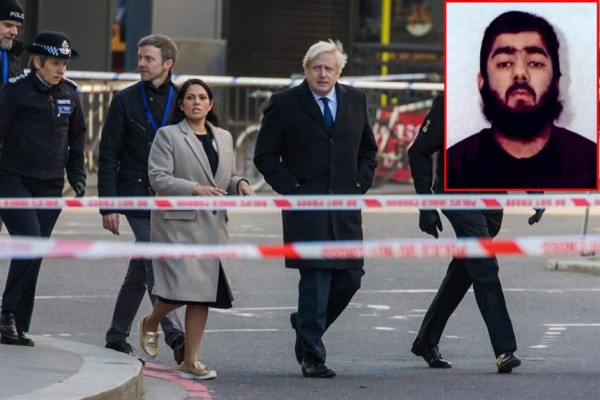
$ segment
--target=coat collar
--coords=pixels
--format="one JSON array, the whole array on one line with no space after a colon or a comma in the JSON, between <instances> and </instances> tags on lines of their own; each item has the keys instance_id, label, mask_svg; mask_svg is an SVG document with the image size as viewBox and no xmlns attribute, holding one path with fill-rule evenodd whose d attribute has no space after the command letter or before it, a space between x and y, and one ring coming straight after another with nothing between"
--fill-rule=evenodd
<instances>
[{"instance_id":1,"label":"coat collar","mask_svg":"<svg viewBox=\"0 0 600 400\"><path fill-rule=\"evenodd\" d=\"M330 135L330 131L325 124L325 121L320 109L315 100L306 80L306 79L298 86L298 94L301 103L311 117L315 119L320 125L322 127L325 134ZM335 90L337 102L336 123L334 123L331 133L332 134L336 131L336 127L340 125L337 121L342 121L347 118L346 109L346 97L347 89L342 85L335 83Z\"/></svg>"},{"instance_id":2,"label":"coat collar","mask_svg":"<svg viewBox=\"0 0 600 400\"><path fill-rule=\"evenodd\" d=\"M209 161L202 145L193 132L186 119L183 119L178 125L181 131L186 135L185 139L192 149L199 161L207 177L208 177L212 184L216 185L223 173L222 161L222 157L218 157L218 166L215 175L213 176ZM207 121L206 123L207 129L210 129L217 146L217 153L222 153L221 149L225 149L225 141L221 129L213 125Z\"/></svg>"}]
</instances>

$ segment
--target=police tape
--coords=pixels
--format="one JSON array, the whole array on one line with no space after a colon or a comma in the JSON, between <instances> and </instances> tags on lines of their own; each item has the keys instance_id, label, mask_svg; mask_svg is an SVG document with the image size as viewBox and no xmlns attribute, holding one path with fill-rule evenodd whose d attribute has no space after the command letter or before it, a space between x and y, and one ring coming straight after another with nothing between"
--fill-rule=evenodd
<instances>
[{"instance_id":1,"label":"police tape","mask_svg":"<svg viewBox=\"0 0 600 400\"><path fill-rule=\"evenodd\" d=\"M253 259L285 258L290 259L320 259L387 258L392 259L415 258L453 257L462 258L502 256L539 256L577 254L591 254L600 251L600 234L590 236L556 236L522 237L503 239L463 238L455 239L411 239L359 241L301 242L279 245L248 244L208 245L157 243L124 243L112 241L73 241L26 237L0 238L0 259L16 258L21 259L39 258L64 259L146 258L161 258L184 259L192 258Z\"/></svg>"},{"instance_id":2,"label":"police tape","mask_svg":"<svg viewBox=\"0 0 600 400\"><path fill-rule=\"evenodd\" d=\"M537 208L560 207L564 208L600 206L600 194L500 194L480 195L461 194L429 195L323 195L267 196L222 196L208 197L204 196L174 197L121 197L79 198L0 198L0 209L50 209L73 208L98 208L106 210L131 210L135 209L164 210L263 209L320 210L393 209L415 208L422 209L500 209L510 207L528 207Z\"/></svg>"},{"instance_id":3,"label":"police tape","mask_svg":"<svg viewBox=\"0 0 600 400\"><path fill-rule=\"evenodd\" d=\"M295 86L301 84L305 77L297 78L277 78L255 77L224 76L204 75L173 75L172 80L180 84L186 80L196 78L201 79L212 86L261 86L274 88L278 90L284 87ZM413 81L397 82L387 82L375 81L368 77L362 77L358 76L350 79L342 77L339 82L354 87L366 89L404 90L439 91L444 90L444 83L434 82L417 82ZM77 80L120 81L133 83L139 81L140 77L139 73L121 73L107 72L73 71L69 70L66 75L69 79ZM414 77L405 77L405 79L418 79L418 76Z\"/></svg>"}]
</instances>

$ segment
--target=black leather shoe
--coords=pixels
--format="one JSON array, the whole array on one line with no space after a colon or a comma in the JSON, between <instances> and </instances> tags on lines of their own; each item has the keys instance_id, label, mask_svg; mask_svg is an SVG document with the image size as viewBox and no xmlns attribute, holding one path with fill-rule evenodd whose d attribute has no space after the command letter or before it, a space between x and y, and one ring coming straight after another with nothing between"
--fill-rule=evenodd
<instances>
[{"instance_id":1,"label":"black leather shoe","mask_svg":"<svg viewBox=\"0 0 600 400\"><path fill-rule=\"evenodd\" d=\"M18 340L19 335L18 334L16 327L15 317L13 313L0 313L0 334L4 337L14 340Z\"/></svg>"},{"instance_id":2,"label":"black leather shoe","mask_svg":"<svg viewBox=\"0 0 600 400\"><path fill-rule=\"evenodd\" d=\"M172 346L174 358L177 364L178 365L179 365L184 361L185 355L185 338L184 336L180 336L173 342Z\"/></svg>"},{"instance_id":3,"label":"black leather shoe","mask_svg":"<svg viewBox=\"0 0 600 400\"><path fill-rule=\"evenodd\" d=\"M125 342L107 342L105 346L106 348L110 349L130 355L134 355L133 347L128 343L124 341Z\"/></svg>"},{"instance_id":4,"label":"black leather shoe","mask_svg":"<svg viewBox=\"0 0 600 400\"><path fill-rule=\"evenodd\" d=\"M0 343L5 344L12 345L27 346L32 347L35 345L34 341L21 332L19 332L18 335L17 339L12 338L4 335L0 335Z\"/></svg>"},{"instance_id":5,"label":"black leather shoe","mask_svg":"<svg viewBox=\"0 0 600 400\"><path fill-rule=\"evenodd\" d=\"M411 352L416 355L422 357L426 361L430 368L450 368L453 366L449 361L445 360L439 351L439 346L437 345L430 346L423 342L417 337L414 341L411 348Z\"/></svg>"},{"instance_id":6,"label":"black leather shoe","mask_svg":"<svg viewBox=\"0 0 600 400\"><path fill-rule=\"evenodd\" d=\"M324 363L311 364L304 361L302 363L302 373L304 377L317 378L331 378L336 376L336 372L331 369Z\"/></svg>"},{"instance_id":7,"label":"black leather shoe","mask_svg":"<svg viewBox=\"0 0 600 400\"><path fill-rule=\"evenodd\" d=\"M299 364L302 365L303 352L302 351L302 343L298 334L297 329L297 312L295 312L290 314L290 319L291 325L294 330L296 334L296 338L295 345L294 349L296 358Z\"/></svg>"},{"instance_id":8,"label":"black leather shoe","mask_svg":"<svg viewBox=\"0 0 600 400\"><path fill-rule=\"evenodd\" d=\"M498 370L498 373L508 373L512 372L512 369L517 367L521 365L521 361L516 355L511 352L506 352L497 357L496 361Z\"/></svg>"}]
</instances>

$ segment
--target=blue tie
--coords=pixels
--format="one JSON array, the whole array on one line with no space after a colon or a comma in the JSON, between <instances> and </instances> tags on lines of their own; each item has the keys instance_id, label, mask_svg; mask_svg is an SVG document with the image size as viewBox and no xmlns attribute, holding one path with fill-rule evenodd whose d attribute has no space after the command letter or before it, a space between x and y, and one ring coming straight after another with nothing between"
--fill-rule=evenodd
<instances>
[{"instance_id":1,"label":"blue tie","mask_svg":"<svg viewBox=\"0 0 600 400\"><path fill-rule=\"evenodd\" d=\"M326 126L330 129L331 129L334 123L334 120L330 109L328 105L329 99L325 97L323 97L319 99L323 102L324 108L324 118Z\"/></svg>"}]
</instances>

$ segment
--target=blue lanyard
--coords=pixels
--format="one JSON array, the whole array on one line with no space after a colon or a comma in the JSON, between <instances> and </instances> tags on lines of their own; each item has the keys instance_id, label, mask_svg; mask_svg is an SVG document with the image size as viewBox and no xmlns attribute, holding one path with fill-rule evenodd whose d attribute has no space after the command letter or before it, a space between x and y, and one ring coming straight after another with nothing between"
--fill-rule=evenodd
<instances>
[{"instance_id":1,"label":"blue lanyard","mask_svg":"<svg viewBox=\"0 0 600 400\"><path fill-rule=\"evenodd\" d=\"M8 55L6 51L7 50L2 50L1 53L2 61L3 65L2 70L2 86L3 86L7 83L8 79Z\"/></svg>"},{"instance_id":2,"label":"blue lanyard","mask_svg":"<svg viewBox=\"0 0 600 400\"><path fill-rule=\"evenodd\" d=\"M140 82L139 86L143 102L147 117L153 128L155 132L159 129L154 118L149 108L147 95L144 86L143 82ZM173 86L170 86L168 96L167 102L162 119L160 127L165 126L167 122L167 120L172 103L174 94Z\"/></svg>"}]
</instances>

